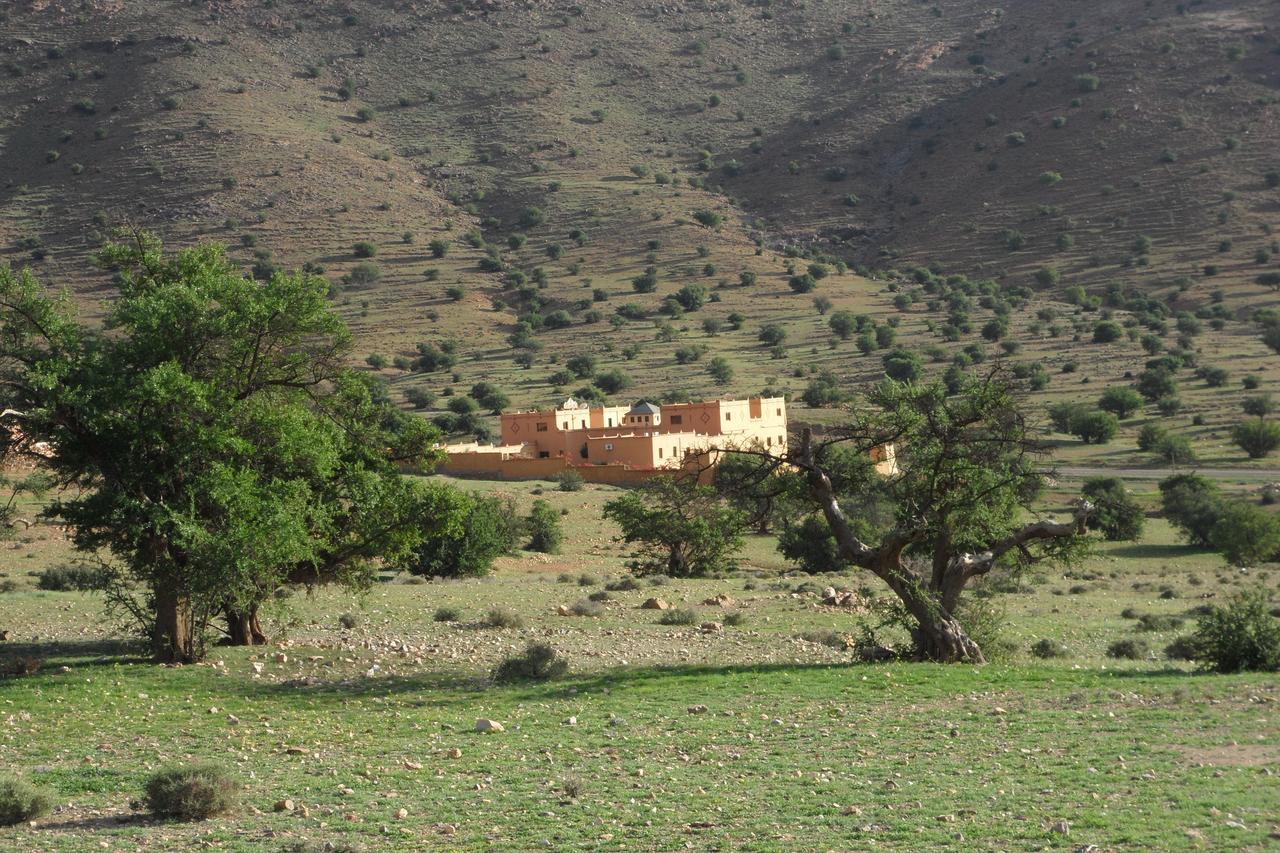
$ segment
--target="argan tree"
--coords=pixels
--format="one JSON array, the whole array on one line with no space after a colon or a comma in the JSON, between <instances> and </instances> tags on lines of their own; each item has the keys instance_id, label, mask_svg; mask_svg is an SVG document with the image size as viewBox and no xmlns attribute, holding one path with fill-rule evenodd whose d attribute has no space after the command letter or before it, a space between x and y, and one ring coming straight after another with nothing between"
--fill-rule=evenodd
<instances>
[{"instance_id":1,"label":"argan tree","mask_svg":"<svg viewBox=\"0 0 1280 853\"><path fill-rule=\"evenodd\" d=\"M116 276L120 292L99 330L78 323L67 303L47 295L31 274L0 268L0 380L4 406L19 411L22 442L5 450L22 454L32 442L47 441L54 454L45 463L63 490L46 512L69 525L76 548L104 559L117 577L108 600L139 620L160 659L189 662L202 656L207 625L225 618L229 640L240 644L266 642L257 610L281 583L339 581L354 587L369 584L378 565L407 563L424 537L454 523L447 491L402 478L398 464L427 465L435 432L422 421L398 414L377 380L348 368L351 337L326 302L327 282L316 276L276 274L261 283L241 274L218 246L203 246L166 256L153 236L137 232L126 242L106 246L98 260Z\"/></svg>"},{"instance_id":2,"label":"argan tree","mask_svg":"<svg viewBox=\"0 0 1280 853\"><path fill-rule=\"evenodd\" d=\"M884 382L869 394L865 405L855 408L848 423L827 433L821 446L808 429L802 432L788 460L806 476L810 496L824 517L843 561L874 574L892 590L914 622L913 637L918 656L940 662L983 662L984 654L955 615L966 585L1003 561L1027 563L1048 559L1071 560L1079 554L1091 505L1081 502L1069 521L1027 520L1045 478L1036 465L1042 453L1010 381L998 373L982 379L972 379L952 396L942 384ZM870 541L856 534L822 459L822 447L840 442L865 455L886 443L897 446L897 472L884 476L867 467L864 476L878 478L877 490L892 507L893 522Z\"/></svg>"},{"instance_id":3,"label":"argan tree","mask_svg":"<svg viewBox=\"0 0 1280 853\"><path fill-rule=\"evenodd\" d=\"M663 476L653 478L637 489L629 491L605 504L604 516L619 524L624 542L637 544L640 548L634 568L639 574L664 574L674 577L703 577L732 567L734 554L743 544L742 533L747 519L742 511L724 501L714 488L696 484L690 476Z\"/></svg>"}]
</instances>

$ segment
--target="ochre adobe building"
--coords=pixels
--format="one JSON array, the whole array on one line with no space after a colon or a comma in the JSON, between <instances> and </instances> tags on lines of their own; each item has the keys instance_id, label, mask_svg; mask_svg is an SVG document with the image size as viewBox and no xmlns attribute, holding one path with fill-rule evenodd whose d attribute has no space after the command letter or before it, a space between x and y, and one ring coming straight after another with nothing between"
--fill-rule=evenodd
<instances>
[{"instance_id":1,"label":"ochre adobe building","mask_svg":"<svg viewBox=\"0 0 1280 853\"><path fill-rule=\"evenodd\" d=\"M753 449L782 457L787 449L787 416L784 398L774 397L656 405L645 401L632 406L588 406L571 399L552 410L502 413L499 445L457 444L444 447L448 459L439 468L443 473L509 479L542 478L572 467L590 481L622 484L639 482L659 472L687 468L709 475L721 449Z\"/></svg>"}]
</instances>

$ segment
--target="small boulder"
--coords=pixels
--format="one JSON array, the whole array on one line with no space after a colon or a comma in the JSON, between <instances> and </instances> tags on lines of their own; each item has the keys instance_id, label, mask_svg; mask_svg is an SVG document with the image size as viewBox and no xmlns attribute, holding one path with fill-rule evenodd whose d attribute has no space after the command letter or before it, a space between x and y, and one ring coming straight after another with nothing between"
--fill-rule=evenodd
<instances>
[{"instance_id":1,"label":"small boulder","mask_svg":"<svg viewBox=\"0 0 1280 853\"><path fill-rule=\"evenodd\" d=\"M277 812L291 812L295 811L295 803L290 799L284 799L274 803L274 810Z\"/></svg>"},{"instance_id":2,"label":"small boulder","mask_svg":"<svg viewBox=\"0 0 1280 853\"><path fill-rule=\"evenodd\" d=\"M476 732L501 732L505 731L504 726L499 722L485 718L476 719L475 728Z\"/></svg>"},{"instance_id":3,"label":"small boulder","mask_svg":"<svg viewBox=\"0 0 1280 853\"><path fill-rule=\"evenodd\" d=\"M649 598L642 604L640 609L655 610L667 610L671 608L671 604L660 598Z\"/></svg>"},{"instance_id":4,"label":"small boulder","mask_svg":"<svg viewBox=\"0 0 1280 853\"><path fill-rule=\"evenodd\" d=\"M690 714L706 714L709 708L704 704L696 704L688 707L686 711Z\"/></svg>"},{"instance_id":5,"label":"small boulder","mask_svg":"<svg viewBox=\"0 0 1280 853\"><path fill-rule=\"evenodd\" d=\"M562 616L572 616L573 614L572 610L566 605L561 605L557 606L556 611L557 615Z\"/></svg>"},{"instance_id":6,"label":"small boulder","mask_svg":"<svg viewBox=\"0 0 1280 853\"><path fill-rule=\"evenodd\" d=\"M729 607L734 603L732 598L724 592L715 596L703 600L702 604L706 606L712 606Z\"/></svg>"},{"instance_id":7,"label":"small boulder","mask_svg":"<svg viewBox=\"0 0 1280 853\"><path fill-rule=\"evenodd\" d=\"M723 633L723 626L720 622L703 622L700 627L703 634L710 634Z\"/></svg>"}]
</instances>

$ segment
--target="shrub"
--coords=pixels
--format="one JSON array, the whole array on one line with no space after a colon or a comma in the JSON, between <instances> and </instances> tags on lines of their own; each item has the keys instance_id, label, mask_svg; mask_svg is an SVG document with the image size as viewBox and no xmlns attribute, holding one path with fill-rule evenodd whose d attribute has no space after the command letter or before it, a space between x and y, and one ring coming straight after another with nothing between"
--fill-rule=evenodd
<instances>
[{"instance_id":1,"label":"shrub","mask_svg":"<svg viewBox=\"0 0 1280 853\"><path fill-rule=\"evenodd\" d=\"M1093 343L1110 343L1121 339L1124 335L1124 330L1119 324L1113 321L1104 321L1099 323L1094 327L1093 334Z\"/></svg>"},{"instance_id":2,"label":"shrub","mask_svg":"<svg viewBox=\"0 0 1280 853\"><path fill-rule=\"evenodd\" d=\"M635 577L627 576L605 584L605 589L609 591L633 591L641 588L641 584Z\"/></svg>"},{"instance_id":3,"label":"shrub","mask_svg":"<svg viewBox=\"0 0 1280 853\"><path fill-rule=\"evenodd\" d=\"M701 209L693 212L693 218L700 224L709 228L716 228L722 223L723 217L719 214L711 210L705 209Z\"/></svg>"},{"instance_id":4,"label":"shrub","mask_svg":"<svg viewBox=\"0 0 1280 853\"><path fill-rule=\"evenodd\" d=\"M1129 638L1111 643L1106 650L1106 655L1111 658L1119 659L1138 660L1148 657L1149 647L1145 640Z\"/></svg>"},{"instance_id":5,"label":"shrub","mask_svg":"<svg viewBox=\"0 0 1280 853\"><path fill-rule=\"evenodd\" d=\"M348 630L352 630L356 628L360 625L362 620L359 614L352 612L345 612L339 616L338 620L341 627Z\"/></svg>"},{"instance_id":6,"label":"shrub","mask_svg":"<svg viewBox=\"0 0 1280 853\"><path fill-rule=\"evenodd\" d=\"M438 608L434 611L433 618L434 622L450 623L459 621L462 617L460 609L450 606L443 606Z\"/></svg>"},{"instance_id":7,"label":"shrub","mask_svg":"<svg viewBox=\"0 0 1280 853\"><path fill-rule=\"evenodd\" d=\"M1140 504L1129 495L1122 480L1112 477L1099 477L1086 480L1082 492L1094 505L1095 511L1090 522L1103 532L1105 538L1110 541L1135 540L1141 536L1145 520L1145 514Z\"/></svg>"},{"instance_id":8,"label":"shrub","mask_svg":"<svg viewBox=\"0 0 1280 853\"><path fill-rule=\"evenodd\" d=\"M1065 657L1069 655L1069 651L1065 645L1059 641L1054 640L1047 638L1043 638L1034 643L1030 648L1031 654L1037 658L1048 659Z\"/></svg>"},{"instance_id":9,"label":"shrub","mask_svg":"<svg viewBox=\"0 0 1280 853\"><path fill-rule=\"evenodd\" d=\"M1150 423L1144 425L1140 430L1137 437L1137 447L1140 451L1147 452L1154 452L1159 444L1168 436L1167 430L1157 424Z\"/></svg>"},{"instance_id":10,"label":"shrub","mask_svg":"<svg viewBox=\"0 0 1280 853\"><path fill-rule=\"evenodd\" d=\"M1150 632L1167 631L1180 629L1184 625L1184 620L1178 616L1166 614L1144 614L1138 617L1136 628L1140 631Z\"/></svg>"},{"instance_id":11,"label":"shrub","mask_svg":"<svg viewBox=\"0 0 1280 853\"><path fill-rule=\"evenodd\" d=\"M1100 398L1097 405L1099 409L1114 414L1117 418L1124 419L1140 409L1143 404L1143 398L1133 389L1125 387L1113 387L1107 389Z\"/></svg>"},{"instance_id":12,"label":"shrub","mask_svg":"<svg viewBox=\"0 0 1280 853\"><path fill-rule=\"evenodd\" d=\"M103 570L89 565L73 564L52 567L40 573L37 583L38 589L50 591L92 591L101 589L105 580L105 574Z\"/></svg>"},{"instance_id":13,"label":"shrub","mask_svg":"<svg viewBox=\"0 0 1280 853\"><path fill-rule=\"evenodd\" d=\"M0 775L0 826L12 826L34 820L46 815L51 811L53 804L53 797L50 792L12 775Z\"/></svg>"},{"instance_id":14,"label":"shrub","mask_svg":"<svg viewBox=\"0 0 1280 853\"><path fill-rule=\"evenodd\" d=\"M1172 525L1181 530L1191 544L1204 547L1210 544L1210 535L1222 511L1223 501L1218 487L1200 475L1187 473L1172 476L1159 483L1163 513Z\"/></svg>"},{"instance_id":15,"label":"shrub","mask_svg":"<svg viewBox=\"0 0 1280 853\"><path fill-rule=\"evenodd\" d=\"M1209 544L1221 553L1230 563L1240 566L1249 566L1272 560L1280 551L1280 518L1255 505L1241 501L1229 501L1222 504L1209 535Z\"/></svg>"},{"instance_id":16,"label":"shrub","mask_svg":"<svg viewBox=\"0 0 1280 853\"><path fill-rule=\"evenodd\" d=\"M1196 645L1192 637L1188 636L1182 636L1176 638L1164 648L1164 653L1167 658L1174 660L1195 660L1196 650Z\"/></svg>"},{"instance_id":17,"label":"shrub","mask_svg":"<svg viewBox=\"0 0 1280 853\"><path fill-rule=\"evenodd\" d=\"M699 616L695 611L685 608L680 609L674 609L663 612L658 621L661 625L680 626L685 626L699 624Z\"/></svg>"},{"instance_id":18,"label":"shrub","mask_svg":"<svg viewBox=\"0 0 1280 853\"><path fill-rule=\"evenodd\" d=\"M1159 458L1171 464L1188 464L1195 461L1195 455L1188 438L1182 435L1165 435L1155 446L1154 451Z\"/></svg>"},{"instance_id":19,"label":"shrub","mask_svg":"<svg viewBox=\"0 0 1280 853\"><path fill-rule=\"evenodd\" d=\"M530 643L522 654L505 659L496 668L493 675L494 681L500 683L508 683L522 681L547 681L563 677L568 672L568 665L548 643Z\"/></svg>"},{"instance_id":20,"label":"shrub","mask_svg":"<svg viewBox=\"0 0 1280 853\"><path fill-rule=\"evenodd\" d=\"M487 613L484 620L484 625L491 628L506 629L522 629L525 625L525 620L520 614L509 608L501 607L493 607Z\"/></svg>"},{"instance_id":21,"label":"shrub","mask_svg":"<svg viewBox=\"0 0 1280 853\"><path fill-rule=\"evenodd\" d=\"M571 605L570 610L574 615L584 617L600 617L604 612L602 606L598 603L589 599L582 599Z\"/></svg>"},{"instance_id":22,"label":"shrub","mask_svg":"<svg viewBox=\"0 0 1280 853\"><path fill-rule=\"evenodd\" d=\"M838 650L843 651L847 649L849 645L846 636L833 630L818 630L802 632L798 637L803 641L826 646Z\"/></svg>"},{"instance_id":23,"label":"shrub","mask_svg":"<svg viewBox=\"0 0 1280 853\"><path fill-rule=\"evenodd\" d=\"M911 382L923 376L923 366L920 356L913 351L899 347L884 355L882 359L885 374L890 378L902 382Z\"/></svg>"},{"instance_id":24,"label":"shrub","mask_svg":"<svg viewBox=\"0 0 1280 853\"><path fill-rule=\"evenodd\" d=\"M427 538L419 548L414 562L408 570L415 575L434 577L463 577L482 576L488 574L495 559L511 551L516 546L520 525L513 502L494 496L463 495L458 495L460 524L450 532L442 532Z\"/></svg>"},{"instance_id":25,"label":"shrub","mask_svg":"<svg viewBox=\"0 0 1280 853\"><path fill-rule=\"evenodd\" d=\"M1239 594L1225 607L1214 607L1200 619L1197 629L1191 639L1192 654L1201 664L1218 672L1260 671L1273 672L1280 667L1280 622L1269 610L1265 592L1259 591Z\"/></svg>"},{"instance_id":26,"label":"shrub","mask_svg":"<svg viewBox=\"0 0 1280 853\"><path fill-rule=\"evenodd\" d=\"M1280 424L1258 419L1243 422L1237 425L1233 430L1232 436L1235 443L1252 458L1261 458L1265 457L1280 447Z\"/></svg>"},{"instance_id":27,"label":"shrub","mask_svg":"<svg viewBox=\"0 0 1280 853\"><path fill-rule=\"evenodd\" d=\"M365 123L372 121L376 115L376 111L372 107L366 106L361 106L356 112L356 117L360 122Z\"/></svg>"},{"instance_id":28,"label":"shrub","mask_svg":"<svg viewBox=\"0 0 1280 853\"><path fill-rule=\"evenodd\" d=\"M237 803L238 784L223 767L213 764L198 764L189 766L169 768L156 773L148 780L145 790L145 805L154 815L183 820L201 820L232 811Z\"/></svg>"},{"instance_id":29,"label":"shrub","mask_svg":"<svg viewBox=\"0 0 1280 853\"><path fill-rule=\"evenodd\" d=\"M1087 413L1075 423L1074 434L1086 444L1106 444L1115 436L1119 429L1118 421L1115 416L1106 412L1095 411Z\"/></svg>"},{"instance_id":30,"label":"shrub","mask_svg":"<svg viewBox=\"0 0 1280 853\"><path fill-rule=\"evenodd\" d=\"M535 500L526 524L530 538L527 546L528 550L551 554L558 553L564 535L560 523L560 514L544 500Z\"/></svg>"},{"instance_id":31,"label":"shrub","mask_svg":"<svg viewBox=\"0 0 1280 853\"><path fill-rule=\"evenodd\" d=\"M572 470L566 470L559 473L556 477L557 486L560 491L567 492L572 492L581 491L584 487L585 481L581 474Z\"/></svg>"}]
</instances>

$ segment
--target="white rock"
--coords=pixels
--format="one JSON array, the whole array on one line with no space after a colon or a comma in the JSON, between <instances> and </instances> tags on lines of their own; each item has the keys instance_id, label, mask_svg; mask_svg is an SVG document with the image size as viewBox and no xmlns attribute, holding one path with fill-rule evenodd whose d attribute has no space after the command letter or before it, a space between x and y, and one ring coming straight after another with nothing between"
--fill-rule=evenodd
<instances>
[{"instance_id":1,"label":"white rock","mask_svg":"<svg viewBox=\"0 0 1280 853\"><path fill-rule=\"evenodd\" d=\"M501 732L505 731L504 726L499 722L485 718L478 718L475 724L475 730L479 732Z\"/></svg>"}]
</instances>

